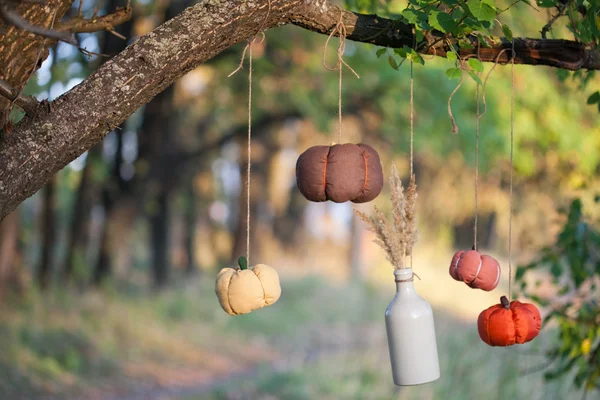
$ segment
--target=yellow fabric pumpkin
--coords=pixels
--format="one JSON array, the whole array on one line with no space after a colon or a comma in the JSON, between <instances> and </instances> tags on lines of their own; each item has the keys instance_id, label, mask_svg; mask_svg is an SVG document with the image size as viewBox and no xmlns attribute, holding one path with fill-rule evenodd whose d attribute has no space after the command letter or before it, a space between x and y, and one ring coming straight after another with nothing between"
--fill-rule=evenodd
<instances>
[{"instance_id":1,"label":"yellow fabric pumpkin","mask_svg":"<svg viewBox=\"0 0 600 400\"><path fill-rule=\"evenodd\" d=\"M224 311L233 316L237 315L246 314L258 309L274 304L279 298L281 294L281 289L278 274L276 270L269 266L264 264L259 264L246 270L242 262L240 262L241 270L237 270L233 268L225 268L220 271L216 279L215 291L220 304Z\"/></svg>"}]
</instances>

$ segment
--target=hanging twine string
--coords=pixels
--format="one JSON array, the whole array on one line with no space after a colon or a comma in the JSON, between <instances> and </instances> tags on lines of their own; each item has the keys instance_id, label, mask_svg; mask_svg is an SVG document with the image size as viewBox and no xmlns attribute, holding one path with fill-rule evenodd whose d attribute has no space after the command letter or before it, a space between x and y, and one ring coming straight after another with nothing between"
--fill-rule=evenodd
<instances>
[{"instance_id":1,"label":"hanging twine string","mask_svg":"<svg viewBox=\"0 0 600 400\"><path fill-rule=\"evenodd\" d=\"M512 46L511 73L511 86L510 133L510 161L509 196L509 230L508 237L509 235L508 250L509 263L508 298L510 302L512 299L512 226L513 204L513 166L514 144L514 110L515 88L514 61L515 61L514 40Z\"/></svg>"},{"instance_id":2,"label":"hanging twine string","mask_svg":"<svg viewBox=\"0 0 600 400\"><path fill-rule=\"evenodd\" d=\"M247 185L246 189L247 193L247 200L246 237L246 248L247 260L250 261L250 209L251 169L251 135L252 115L251 110L252 100L252 64L253 60L252 53L254 39L249 45L249 61L248 84L248 127L247 150Z\"/></svg>"},{"instance_id":3,"label":"hanging twine string","mask_svg":"<svg viewBox=\"0 0 600 400\"><path fill-rule=\"evenodd\" d=\"M414 153L413 149L414 141L414 83L413 66L413 62L411 59L410 64L410 175L412 178L414 169Z\"/></svg>"},{"instance_id":4,"label":"hanging twine string","mask_svg":"<svg viewBox=\"0 0 600 400\"><path fill-rule=\"evenodd\" d=\"M252 154L251 143L252 111L252 79L253 57L252 52L254 43L256 39L256 34L247 43L243 50L239 65L235 70L228 75L229 78L242 69L247 51L249 55L248 88L248 124L247 147L247 163L246 202L246 259L250 265L250 238L251 208L250 196L251 184L251 158ZM264 19L259 27L257 35L260 33L262 35L261 44L265 39L265 35L262 30L271 12L271 0L269 0L267 12Z\"/></svg>"},{"instance_id":5,"label":"hanging twine string","mask_svg":"<svg viewBox=\"0 0 600 400\"><path fill-rule=\"evenodd\" d=\"M497 56L495 62L486 76L480 92L480 86L478 83L476 90L477 105L476 106L476 121L475 144L475 206L474 225L473 229L474 235L474 239L473 250L477 250L478 246L478 203L479 181L479 142L480 120L485 114L487 110L487 105L485 95L485 91L489 77L498 64L500 57L509 49L503 49ZM514 69L514 49L512 61ZM481 104L483 104L483 108L480 112ZM512 172L512 165L511 167L511 174ZM513 43L513 49L514 47L514 41Z\"/></svg>"},{"instance_id":6,"label":"hanging twine string","mask_svg":"<svg viewBox=\"0 0 600 400\"><path fill-rule=\"evenodd\" d=\"M345 41L347 33L345 25L343 22L343 17L344 13L342 9L340 13L340 17L336 25L328 37L325 44L323 55L323 64L326 69L330 71L339 71L338 103L338 143L341 143L342 139L342 84L343 66L346 66L359 80L360 77L353 68L348 65L343 58L345 47ZM330 39L335 35L333 34L338 33L339 39L339 44L337 52L338 58L336 64L333 66L329 66L326 61L326 53Z\"/></svg>"},{"instance_id":7,"label":"hanging twine string","mask_svg":"<svg viewBox=\"0 0 600 400\"><path fill-rule=\"evenodd\" d=\"M252 70L253 58L252 51L254 42L256 38L256 36L247 42L243 50L239 66L233 72L228 75L229 78L242 69L246 54L248 52L249 67L248 76L248 124L247 147L247 168L246 197L246 258L250 264L250 223L251 218L250 209L251 169L251 137L252 115ZM264 32L262 40L264 41Z\"/></svg>"},{"instance_id":8,"label":"hanging twine string","mask_svg":"<svg viewBox=\"0 0 600 400\"><path fill-rule=\"evenodd\" d=\"M479 122L484 113L480 114L480 94L479 85L477 85L476 92L476 114L476 121L475 144L475 204L474 227L473 229L474 233L474 239L473 250L477 250L478 246L477 234L478 222L478 202L479 180Z\"/></svg>"},{"instance_id":9,"label":"hanging twine string","mask_svg":"<svg viewBox=\"0 0 600 400\"><path fill-rule=\"evenodd\" d=\"M417 274L413 272L410 278L405 279L401 280L399 279L395 279L395 282L398 283L410 282L414 281L414 277L417 277L420 281L421 279Z\"/></svg>"},{"instance_id":10,"label":"hanging twine string","mask_svg":"<svg viewBox=\"0 0 600 400\"><path fill-rule=\"evenodd\" d=\"M410 63L410 176L412 179L414 172L414 110L414 82L413 65L413 61L411 58ZM411 270L413 267L413 255L411 250L410 255L410 262ZM415 181L416 183L416 176Z\"/></svg>"},{"instance_id":11,"label":"hanging twine string","mask_svg":"<svg viewBox=\"0 0 600 400\"><path fill-rule=\"evenodd\" d=\"M233 72L228 75L229 78L242 69L246 54L248 52L249 67L248 76L248 124L247 147L247 171L246 194L246 258L250 264L250 218L251 220L250 209L251 169L251 137L252 115L252 68L253 58L252 51L255 38L251 38L246 45L243 50L239 66ZM263 35L263 41L264 39L264 33Z\"/></svg>"}]
</instances>

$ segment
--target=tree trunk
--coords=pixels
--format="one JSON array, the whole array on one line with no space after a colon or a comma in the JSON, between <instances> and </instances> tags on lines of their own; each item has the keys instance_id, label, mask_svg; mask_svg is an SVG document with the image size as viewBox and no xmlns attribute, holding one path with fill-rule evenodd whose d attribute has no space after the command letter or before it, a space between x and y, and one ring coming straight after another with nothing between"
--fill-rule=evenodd
<instances>
[{"instance_id":1,"label":"tree trunk","mask_svg":"<svg viewBox=\"0 0 600 400\"><path fill-rule=\"evenodd\" d=\"M198 272L195 255L195 237L197 221L197 199L192 185L190 183L190 187L187 192L187 201L184 222L185 226L184 239L184 243L187 259L186 274L191 275Z\"/></svg>"},{"instance_id":2,"label":"tree trunk","mask_svg":"<svg viewBox=\"0 0 600 400\"><path fill-rule=\"evenodd\" d=\"M10 285L10 282L16 274L17 265L17 261L19 225L19 220L20 214L18 209L7 216L0 224L0 299Z\"/></svg>"},{"instance_id":3,"label":"tree trunk","mask_svg":"<svg viewBox=\"0 0 600 400\"><path fill-rule=\"evenodd\" d=\"M170 232L169 203L169 193L165 191L161 191L156 197L156 203L157 209L155 214L150 217L151 233L152 271L154 287L158 289L165 287L168 282L171 262L170 251Z\"/></svg>"},{"instance_id":4,"label":"tree trunk","mask_svg":"<svg viewBox=\"0 0 600 400\"><path fill-rule=\"evenodd\" d=\"M90 212L93 205L91 193L91 183L92 165L94 161L98 156L101 150L101 145L96 145L88 154L85 165L81 173L81 177L76 194L75 204L73 209L69 240L63 268L63 278L68 284L71 280L76 261L81 259L84 254L88 239L88 233Z\"/></svg>"},{"instance_id":5,"label":"tree trunk","mask_svg":"<svg viewBox=\"0 0 600 400\"><path fill-rule=\"evenodd\" d=\"M119 128L114 130L117 142L117 147L111 175L104 184L102 191L102 203L104 211L104 216L103 223L101 228L102 232L99 247L98 257L95 264L94 271L92 275L92 283L97 286L101 284L112 273L111 243L110 238L111 232L110 225L113 215L114 204L118 197L122 194L123 190L126 185L121 176L122 154L123 141L122 138L122 128L120 125ZM107 31L102 48L103 54L113 54L123 50L126 45L125 41L108 32ZM117 32L126 37L132 36L133 28L133 19L130 20L116 28ZM122 4L121 0L113 0L108 3L107 8L112 9ZM101 153L101 147L98 146L98 152Z\"/></svg>"},{"instance_id":6,"label":"tree trunk","mask_svg":"<svg viewBox=\"0 0 600 400\"><path fill-rule=\"evenodd\" d=\"M55 185L56 179L52 179L45 187L43 193L43 199L42 222L41 226L42 246L40 264L38 270L38 282L41 289L44 290L48 288L51 280L52 265L53 261L54 240L56 236L55 219Z\"/></svg>"},{"instance_id":7,"label":"tree trunk","mask_svg":"<svg viewBox=\"0 0 600 400\"><path fill-rule=\"evenodd\" d=\"M103 191L102 196L102 202L104 210L104 214L103 221L101 225L101 232L99 248L97 259L94 267L94 271L92 277L92 283L95 287L101 285L110 274L112 270L111 259L111 248L110 244L112 207L113 203L114 203L109 192L107 191Z\"/></svg>"},{"instance_id":8,"label":"tree trunk","mask_svg":"<svg viewBox=\"0 0 600 400\"><path fill-rule=\"evenodd\" d=\"M41 36L25 31L7 23L4 19L0 17L0 78L7 82L14 89L21 90L25 87L29 79L47 57L49 48L56 44L55 40L45 39ZM44 4L34 4L30 2L14 2L16 13L28 22L34 25L44 27L50 27L53 20L59 21L71 5L72 0L54 0ZM0 132L3 129L12 109L10 101L0 95ZM9 1L2 2L1 7L8 7ZM53 12L48 12L49 8Z\"/></svg>"}]
</instances>

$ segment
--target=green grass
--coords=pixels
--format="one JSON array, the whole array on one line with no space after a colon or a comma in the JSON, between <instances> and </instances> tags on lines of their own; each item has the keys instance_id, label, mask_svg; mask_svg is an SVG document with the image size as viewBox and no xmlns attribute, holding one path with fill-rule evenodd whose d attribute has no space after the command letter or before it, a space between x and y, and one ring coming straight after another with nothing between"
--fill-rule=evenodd
<instances>
[{"instance_id":1,"label":"green grass","mask_svg":"<svg viewBox=\"0 0 600 400\"><path fill-rule=\"evenodd\" d=\"M145 290L111 290L77 295L72 293L30 294L20 300L5 304L0 311L0 399L35 399L51 393L58 398L84 398L85 391L91 387L134 387L140 382L148 382L169 375L179 379L182 371L199 371L212 379L202 380L191 377L180 385L199 390L213 379L222 379L230 372L250 372L249 376L228 381L209 390L180 396L185 400L250 398L309 399L521 399L568 399L581 397L571 386L567 378L551 383L544 382L541 373L524 375L525 370L544 361L539 354L550 335L544 334L530 344L505 349L491 348L482 343L477 334L474 322L457 320L445 310L436 310L436 324L442 376L436 383L398 390L392 385L383 315L387 304L393 293L371 284L330 285L320 278L309 277L304 279L282 282L284 294L276 304L248 315L233 317L226 315L217 304L212 279L190 282L159 294L151 294Z\"/></svg>"}]
</instances>

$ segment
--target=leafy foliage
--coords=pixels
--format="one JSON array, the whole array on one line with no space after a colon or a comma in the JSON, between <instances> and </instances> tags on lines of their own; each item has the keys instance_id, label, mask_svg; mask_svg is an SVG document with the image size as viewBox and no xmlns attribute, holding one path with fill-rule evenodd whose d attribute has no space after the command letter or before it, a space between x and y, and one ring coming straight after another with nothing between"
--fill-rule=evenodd
<instances>
[{"instance_id":1,"label":"leafy foliage","mask_svg":"<svg viewBox=\"0 0 600 400\"><path fill-rule=\"evenodd\" d=\"M545 373L545 378L551 380L575 370L575 384L588 390L600 387L600 308L597 285L600 280L600 229L584 217L581 199L576 199L571 203L565 224L552 245L542 249L539 257L529 265L517 267L516 279L525 295L544 306L548 306L551 310L544 320L544 325L558 326L558 344L548 352L553 364L552 369ZM534 289L542 283L538 281L532 285L524 278L530 273L539 272L546 269L552 277L553 286L558 293L543 297ZM600 197L596 197L596 202L600 202Z\"/></svg>"},{"instance_id":2,"label":"leafy foliage","mask_svg":"<svg viewBox=\"0 0 600 400\"><path fill-rule=\"evenodd\" d=\"M478 46L489 47L503 40L513 41L513 28L499 19L507 19L507 14L521 4L532 10L549 9L549 18L546 24L538 28L543 38L549 33L553 34L555 25L563 21L567 32L575 40L593 47L600 46L600 2L584 0L518 0L508 3L497 0L409 0L405 10L395 10L388 4L383 5L374 0L346 0L347 6L361 12L376 13L414 26L415 34L415 51L407 47L396 49L388 59L389 63L396 71L406 58L424 65L424 60L419 54L442 41L446 42L451 49L447 54L447 59L456 64L445 72L449 79L457 79L462 77L462 71L468 71L470 76L477 84L483 85L477 73L484 69L479 63L475 69L470 58L467 66L458 55L460 49L472 49ZM578 71L573 73L561 69L558 76L564 79L571 77L581 83L583 89L594 75L594 71ZM402 59L399 63L395 58L396 54ZM600 111L600 101L588 104L597 104Z\"/></svg>"}]
</instances>

